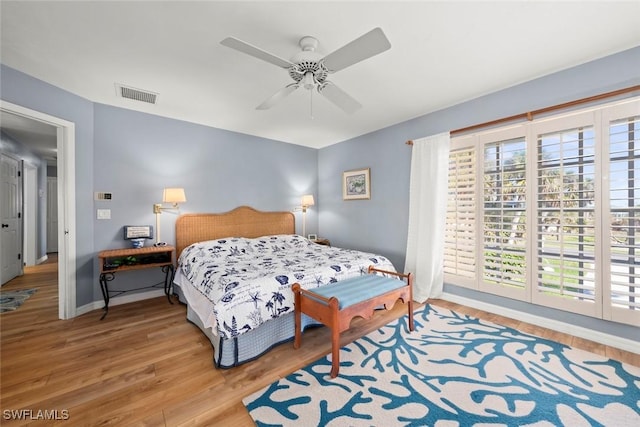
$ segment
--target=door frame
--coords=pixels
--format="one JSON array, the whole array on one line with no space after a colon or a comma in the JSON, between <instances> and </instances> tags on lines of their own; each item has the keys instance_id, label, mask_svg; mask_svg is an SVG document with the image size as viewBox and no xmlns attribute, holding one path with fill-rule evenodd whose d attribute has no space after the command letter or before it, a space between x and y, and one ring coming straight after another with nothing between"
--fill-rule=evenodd
<instances>
[{"instance_id":1,"label":"door frame","mask_svg":"<svg viewBox=\"0 0 640 427\"><path fill-rule=\"evenodd\" d=\"M76 213L75 204L75 124L66 120L1 100L0 101L0 109L7 112L49 124L57 128L58 209L58 296L59 304L58 311L60 319L69 319L76 316L76 224L75 217Z\"/></svg>"},{"instance_id":2,"label":"door frame","mask_svg":"<svg viewBox=\"0 0 640 427\"><path fill-rule=\"evenodd\" d=\"M37 253L37 237L38 195L38 189L37 174L38 168L23 160L22 165L23 191L23 239L23 266L31 266L36 265L38 261Z\"/></svg>"},{"instance_id":3,"label":"door frame","mask_svg":"<svg viewBox=\"0 0 640 427\"><path fill-rule=\"evenodd\" d=\"M44 236L45 244L47 253L52 252L58 252L57 242L58 230L57 225L58 221L57 214L57 210L55 213L55 232L56 230L55 239L55 245L51 238L51 231L49 227L52 222L50 218L53 216L50 210L57 208L57 193L58 187L57 176L53 177L47 176L46 181L46 188L45 192L47 195L47 202L45 207L46 213L46 219L47 229L46 236ZM54 183L54 190L52 191L50 187L52 187L52 180ZM55 207L51 204L51 200L55 200ZM51 195L55 190L54 199Z\"/></svg>"}]
</instances>

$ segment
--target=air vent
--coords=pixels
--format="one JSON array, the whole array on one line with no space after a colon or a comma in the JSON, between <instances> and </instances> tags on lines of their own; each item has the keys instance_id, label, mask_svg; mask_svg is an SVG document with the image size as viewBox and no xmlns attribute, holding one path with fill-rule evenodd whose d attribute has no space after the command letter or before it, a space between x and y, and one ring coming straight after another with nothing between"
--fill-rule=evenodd
<instances>
[{"instance_id":1,"label":"air vent","mask_svg":"<svg viewBox=\"0 0 640 427\"><path fill-rule=\"evenodd\" d=\"M116 84L117 95L120 97L142 102L153 104L157 103L158 94L153 92L126 86L120 84Z\"/></svg>"}]
</instances>

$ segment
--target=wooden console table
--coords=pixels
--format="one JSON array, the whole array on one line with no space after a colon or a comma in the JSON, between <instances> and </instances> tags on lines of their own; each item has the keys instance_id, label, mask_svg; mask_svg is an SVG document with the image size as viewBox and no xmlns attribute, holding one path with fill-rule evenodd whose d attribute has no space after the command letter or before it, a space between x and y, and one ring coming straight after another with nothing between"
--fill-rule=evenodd
<instances>
[{"instance_id":1,"label":"wooden console table","mask_svg":"<svg viewBox=\"0 0 640 427\"><path fill-rule=\"evenodd\" d=\"M101 251L98 255L100 266L100 277L99 279L105 304L103 308L104 312L100 320L104 319L108 312L108 308L111 294L113 293L117 295L132 291L149 288L153 288L163 285L169 303L173 304L170 298L170 291L175 269L174 265L175 249L173 246L148 247L131 249L118 249ZM107 284L115 278L115 273L119 272L152 268L160 267L165 274L164 282L138 288L125 290L110 290Z\"/></svg>"}]
</instances>

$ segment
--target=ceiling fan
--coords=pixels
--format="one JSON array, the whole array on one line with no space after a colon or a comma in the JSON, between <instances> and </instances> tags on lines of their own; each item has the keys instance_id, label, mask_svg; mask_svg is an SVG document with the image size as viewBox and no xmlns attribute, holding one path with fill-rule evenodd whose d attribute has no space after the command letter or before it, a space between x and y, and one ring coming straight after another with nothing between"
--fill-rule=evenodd
<instances>
[{"instance_id":1,"label":"ceiling fan","mask_svg":"<svg viewBox=\"0 0 640 427\"><path fill-rule=\"evenodd\" d=\"M260 110L268 109L300 87L310 90L315 89L331 102L350 115L362 107L361 104L333 83L327 79L328 75L334 73L385 51L392 46L380 28L375 28L370 31L324 57L316 51L318 40L310 36L300 38L299 44L302 50L293 56L290 61L281 58L243 41L232 37L225 38L221 44L288 70L289 76L295 81L278 91L256 108Z\"/></svg>"}]
</instances>

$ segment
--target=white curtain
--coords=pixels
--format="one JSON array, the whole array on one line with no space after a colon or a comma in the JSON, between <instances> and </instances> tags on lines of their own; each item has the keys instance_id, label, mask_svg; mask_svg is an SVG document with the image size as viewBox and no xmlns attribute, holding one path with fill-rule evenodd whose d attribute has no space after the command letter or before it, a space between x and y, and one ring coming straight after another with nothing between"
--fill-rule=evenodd
<instances>
[{"instance_id":1,"label":"white curtain","mask_svg":"<svg viewBox=\"0 0 640 427\"><path fill-rule=\"evenodd\" d=\"M444 234L446 216L450 136L448 132L413 141L411 165L409 216L405 272L410 272L414 274L413 300L423 302L432 297L439 297L443 290L443 268Z\"/></svg>"}]
</instances>

